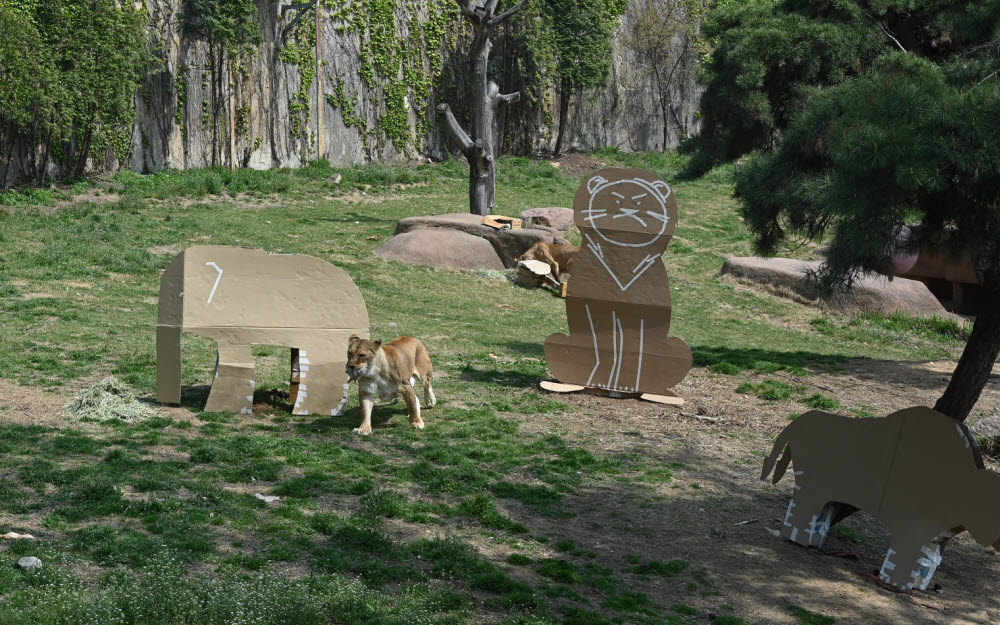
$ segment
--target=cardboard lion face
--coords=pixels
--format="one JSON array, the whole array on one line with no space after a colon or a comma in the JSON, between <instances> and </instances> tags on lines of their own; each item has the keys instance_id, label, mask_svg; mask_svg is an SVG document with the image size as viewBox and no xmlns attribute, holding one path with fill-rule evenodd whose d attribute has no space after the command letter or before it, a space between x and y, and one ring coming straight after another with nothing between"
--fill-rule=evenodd
<instances>
[{"instance_id":1,"label":"cardboard lion face","mask_svg":"<svg viewBox=\"0 0 1000 625\"><path fill-rule=\"evenodd\" d=\"M665 181L659 179L649 180L638 177L622 178L609 180L598 173L587 181L588 198L586 207L577 211L577 225L582 228L591 228L603 240L617 246L638 248L648 246L665 235L669 237L673 232L676 213L676 203L670 200L672 191Z\"/></svg>"}]
</instances>

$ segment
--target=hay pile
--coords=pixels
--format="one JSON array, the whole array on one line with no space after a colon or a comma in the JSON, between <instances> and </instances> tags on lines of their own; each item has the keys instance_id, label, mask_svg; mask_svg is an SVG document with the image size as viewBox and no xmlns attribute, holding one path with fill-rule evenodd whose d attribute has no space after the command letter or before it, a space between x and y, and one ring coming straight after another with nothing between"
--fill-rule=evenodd
<instances>
[{"instance_id":1,"label":"hay pile","mask_svg":"<svg viewBox=\"0 0 1000 625\"><path fill-rule=\"evenodd\" d=\"M138 401L133 393L124 383L113 376L108 376L77 393L72 401L64 407L67 414L78 419L92 419L98 421L120 420L129 422L148 419L157 415L156 411L149 406Z\"/></svg>"}]
</instances>

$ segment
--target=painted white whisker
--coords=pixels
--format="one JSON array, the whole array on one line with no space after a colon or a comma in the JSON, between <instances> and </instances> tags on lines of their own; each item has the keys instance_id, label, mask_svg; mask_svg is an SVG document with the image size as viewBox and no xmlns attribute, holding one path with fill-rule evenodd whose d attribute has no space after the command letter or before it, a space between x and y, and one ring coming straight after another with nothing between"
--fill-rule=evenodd
<instances>
[{"instance_id":1,"label":"painted white whisker","mask_svg":"<svg viewBox=\"0 0 1000 625\"><path fill-rule=\"evenodd\" d=\"M645 211L647 215L652 217L665 223L669 222L669 216L665 213L658 213L651 211Z\"/></svg>"},{"instance_id":2,"label":"painted white whisker","mask_svg":"<svg viewBox=\"0 0 1000 625\"><path fill-rule=\"evenodd\" d=\"M613 216L612 219L616 219L622 217L630 217L638 221L644 227L648 226L645 221L635 214L638 213L638 209L620 208L621 213Z\"/></svg>"}]
</instances>

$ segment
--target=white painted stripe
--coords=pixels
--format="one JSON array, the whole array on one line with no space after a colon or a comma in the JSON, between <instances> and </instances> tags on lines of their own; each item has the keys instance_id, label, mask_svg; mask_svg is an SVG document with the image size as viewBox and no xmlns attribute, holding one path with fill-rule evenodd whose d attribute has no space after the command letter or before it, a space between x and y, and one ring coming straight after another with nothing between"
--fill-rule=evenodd
<instances>
[{"instance_id":1,"label":"white painted stripe","mask_svg":"<svg viewBox=\"0 0 1000 625\"><path fill-rule=\"evenodd\" d=\"M214 262L210 261L205 263L206 266L211 266L217 270L218 274L209 297L206 303L211 303L217 288L221 280L223 274L223 270Z\"/></svg>"},{"instance_id":2,"label":"white painted stripe","mask_svg":"<svg viewBox=\"0 0 1000 625\"><path fill-rule=\"evenodd\" d=\"M585 307L587 314L593 339L595 355L595 364L589 377L587 382L587 386L590 386L593 378L600 364L598 343L591 313L588 305L585 305Z\"/></svg>"},{"instance_id":3,"label":"white painted stripe","mask_svg":"<svg viewBox=\"0 0 1000 625\"><path fill-rule=\"evenodd\" d=\"M643 358L644 338L644 319L640 319L640 327L639 350L639 356L635 384L635 388L638 389L640 381L642 362Z\"/></svg>"},{"instance_id":4,"label":"white painted stripe","mask_svg":"<svg viewBox=\"0 0 1000 625\"><path fill-rule=\"evenodd\" d=\"M617 340L618 338L616 330L616 315L615 311L612 311L612 318L611 325L612 329L613 347L612 353L613 359L612 366L609 375L607 386L611 389L611 383L617 366L618 358L618 351Z\"/></svg>"}]
</instances>

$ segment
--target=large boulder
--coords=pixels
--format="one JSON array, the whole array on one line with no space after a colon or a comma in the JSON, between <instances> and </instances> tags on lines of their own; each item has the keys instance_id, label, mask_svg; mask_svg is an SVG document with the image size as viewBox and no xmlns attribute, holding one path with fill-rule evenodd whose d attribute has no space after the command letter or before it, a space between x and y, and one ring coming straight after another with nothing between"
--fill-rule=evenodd
<instances>
[{"instance_id":1,"label":"large boulder","mask_svg":"<svg viewBox=\"0 0 1000 625\"><path fill-rule=\"evenodd\" d=\"M871 311L887 314L901 312L910 315L927 317L931 316L946 317L950 315L923 282L898 277L891 280L883 276L866 276L856 281L850 292L822 300L832 308L847 313ZM808 299L819 299L819 293L807 277L809 272L818 270L822 261L803 261L785 258L731 257L723 265L722 274L729 275L773 287L784 288Z\"/></svg>"},{"instance_id":2,"label":"large boulder","mask_svg":"<svg viewBox=\"0 0 1000 625\"><path fill-rule=\"evenodd\" d=\"M518 229L496 229L482 224L482 217L468 213L455 213L442 215L404 218L397 223L396 235L423 230L453 230L480 237L485 240L492 246L504 267L515 267L519 256L537 242L564 244L569 242L554 228L541 226ZM475 268L470 266L461 268Z\"/></svg>"},{"instance_id":3,"label":"large boulder","mask_svg":"<svg viewBox=\"0 0 1000 625\"><path fill-rule=\"evenodd\" d=\"M502 270L504 266L493 247L487 240L458 230L442 229L424 229L406 232L392 237L376 250L375 254L384 259L451 269L481 269Z\"/></svg>"},{"instance_id":4,"label":"large boulder","mask_svg":"<svg viewBox=\"0 0 1000 625\"><path fill-rule=\"evenodd\" d=\"M567 231L574 223L574 212L571 208L557 207L545 207L541 208L532 208L521 212L520 216L525 224L546 226L561 231Z\"/></svg>"}]
</instances>

